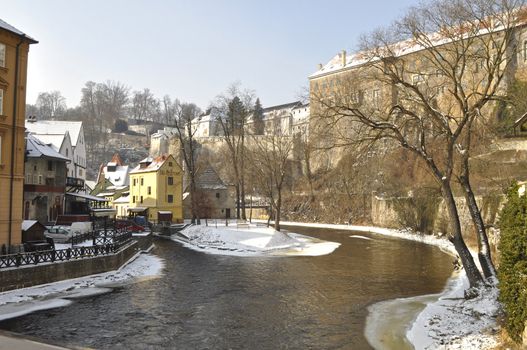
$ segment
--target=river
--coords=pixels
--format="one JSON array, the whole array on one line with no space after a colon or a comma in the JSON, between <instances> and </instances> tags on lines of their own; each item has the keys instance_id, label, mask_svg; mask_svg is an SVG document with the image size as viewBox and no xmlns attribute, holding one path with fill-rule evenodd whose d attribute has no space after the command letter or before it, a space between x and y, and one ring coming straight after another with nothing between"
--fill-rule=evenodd
<instances>
[{"instance_id":1,"label":"river","mask_svg":"<svg viewBox=\"0 0 527 350\"><path fill-rule=\"evenodd\" d=\"M166 261L163 277L117 287L110 293L76 300L71 306L47 310L0 322L0 329L26 334L62 345L103 349L156 349L160 348L197 349L371 349L364 335L364 328L369 306L380 301L441 292L452 271L451 257L433 247L419 243L363 233L315 228L296 227L289 230L343 244L330 255L315 257L238 257L210 255L186 249L173 241L157 239L154 253ZM358 235L372 239L351 236Z\"/></svg>"}]
</instances>

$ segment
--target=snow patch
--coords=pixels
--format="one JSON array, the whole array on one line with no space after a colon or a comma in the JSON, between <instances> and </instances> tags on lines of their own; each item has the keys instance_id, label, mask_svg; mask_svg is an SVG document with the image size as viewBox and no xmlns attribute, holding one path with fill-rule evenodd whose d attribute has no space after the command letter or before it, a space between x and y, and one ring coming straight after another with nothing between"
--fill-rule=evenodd
<instances>
[{"instance_id":1,"label":"snow patch","mask_svg":"<svg viewBox=\"0 0 527 350\"><path fill-rule=\"evenodd\" d=\"M153 278L161 275L161 272L165 264L164 260L154 255L146 254L138 254L128 263L118 270L96 275L61 281L53 283L9 291L0 293L0 320L16 317L36 311L69 305L72 299L105 293L112 290L108 287L130 283L135 281Z\"/></svg>"},{"instance_id":2,"label":"snow patch","mask_svg":"<svg viewBox=\"0 0 527 350\"><path fill-rule=\"evenodd\" d=\"M353 238L354 238L366 240L374 240L371 238L359 235L351 235L348 237Z\"/></svg>"},{"instance_id":3,"label":"snow patch","mask_svg":"<svg viewBox=\"0 0 527 350\"><path fill-rule=\"evenodd\" d=\"M179 234L172 235L173 240L179 242L184 246L194 250L211 254L239 256L289 256L293 255L308 256L313 256L326 255L331 253L341 245L339 243L324 241L311 237L294 233L282 231L276 231L272 228L264 227L259 227L252 225L239 229L235 226L222 226L218 225L217 227L195 225L186 228Z\"/></svg>"}]
</instances>

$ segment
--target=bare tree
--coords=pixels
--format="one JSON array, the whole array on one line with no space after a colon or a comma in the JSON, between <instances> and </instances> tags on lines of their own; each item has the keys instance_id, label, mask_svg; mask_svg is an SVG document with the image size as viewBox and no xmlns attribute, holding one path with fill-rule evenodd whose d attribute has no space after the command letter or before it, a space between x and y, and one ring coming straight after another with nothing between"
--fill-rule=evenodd
<instances>
[{"instance_id":1,"label":"bare tree","mask_svg":"<svg viewBox=\"0 0 527 350\"><path fill-rule=\"evenodd\" d=\"M246 219L245 206L245 145L246 133L245 126L249 117L252 113L253 104L253 93L249 91L241 91L237 85L233 85L228 89L226 94L218 96L215 102L211 107L211 115L220 125L223 137L227 145L232 163L235 179L235 184L237 204L237 218Z\"/></svg>"},{"instance_id":2,"label":"bare tree","mask_svg":"<svg viewBox=\"0 0 527 350\"><path fill-rule=\"evenodd\" d=\"M315 93L315 98L322 107L319 113L322 128L331 126L336 144L347 145L389 139L388 147L402 147L412 152L422 160L441 188L442 196L447 206L451 226L449 235L461 259L471 286L479 285L483 280L463 239L457 206L452 188L457 179L464 190L477 232L480 259L485 275L492 275L494 271L486 234L470 183L468 160L470 156L470 136L481 119L493 117L493 100L498 99L514 61L514 30L518 23L522 1L471 0L435 0L413 7L400 21L387 30L380 30L362 39L361 53L355 57L363 64L360 68L352 70L331 98L322 93Z\"/></svg>"},{"instance_id":3,"label":"bare tree","mask_svg":"<svg viewBox=\"0 0 527 350\"><path fill-rule=\"evenodd\" d=\"M174 100L175 111L174 126L177 130L177 134L181 145L181 153L185 166L185 170L188 177L188 186L191 204L192 223L200 224L200 204L203 198L198 192L196 183L197 173L197 161L199 145L195 139L195 134L197 130L195 126L199 121L203 113L195 104L189 103L180 103Z\"/></svg>"},{"instance_id":4,"label":"bare tree","mask_svg":"<svg viewBox=\"0 0 527 350\"><path fill-rule=\"evenodd\" d=\"M66 106L66 100L59 91L53 91L49 92L45 92L39 93L38 98L37 96L36 106L38 109L39 116L44 119L54 119L58 117L62 116L67 107Z\"/></svg>"},{"instance_id":5,"label":"bare tree","mask_svg":"<svg viewBox=\"0 0 527 350\"><path fill-rule=\"evenodd\" d=\"M159 101L155 98L152 92L147 88L146 88L141 91L136 91L133 93L131 106L130 110L132 118L141 121L157 121L160 114L160 105Z\"/></svg>"},{"instance_id":6,"label":"bare tree","mask_svg":"<svg viewBox=\"0 0 527 350\"><path fill-rule=\"evenodd\" d=\"M283 192L287 177L291 175L291 159L293 147L293 138L289 136L275 135L255 136L251 136L250 150L246 156L250 165L250 170L253 174L253 179L258 184L258 188L261 193L269 198L273 212L274 212L275 230L280 231L280 226Z\"/></svg>"}]
</instances>

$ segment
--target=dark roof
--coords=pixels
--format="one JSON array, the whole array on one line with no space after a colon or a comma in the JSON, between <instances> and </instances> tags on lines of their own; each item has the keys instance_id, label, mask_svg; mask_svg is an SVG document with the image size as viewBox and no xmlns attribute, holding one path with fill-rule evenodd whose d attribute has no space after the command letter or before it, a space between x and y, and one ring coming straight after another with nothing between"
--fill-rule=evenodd
<instances>
[{"instance_id":1,"label":"dark roof","mask_svg":"<svg viewBox=\"0 0 527 350\"><path fill-rule=\"evenodd\" d=\"M263 111L264 113L269 112L275 110L283 109L288 108L292 108L298 106L296 105L301 105L301 102L299 101L295 101L295 102L279 105L268 107L264 108Z\"/></svg>"},{"instance_id":2,"label":"dark roof","mask_svg":"<svg viewBox=\"0 0 527 350\"><path fill-rule=\"evenodd\" d=\"M216 172L211 166L209 166L197 177L196 182L197 187L201 189L227 189L227 187Z\"/></svg>"},{"instance_id":3,"label":"dark roof","mask_svg":"<svg viewBox=\"0 0 527 350\"><path fill-rule=\"evenodd\" d=\"M14 27L9 24L1 19L0 20L0 28L1 28L10 32L17 35L27 39L30 43L38 43L38 41L28 36L21 31Z\"/></svg>"}]
</instances>

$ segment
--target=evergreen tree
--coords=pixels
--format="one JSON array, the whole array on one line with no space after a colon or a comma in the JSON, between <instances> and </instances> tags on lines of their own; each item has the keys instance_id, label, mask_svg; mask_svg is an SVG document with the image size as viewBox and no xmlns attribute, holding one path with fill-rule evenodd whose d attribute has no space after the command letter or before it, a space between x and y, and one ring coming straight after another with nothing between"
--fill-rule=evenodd
<instances>
[{"instance_id":1,"label":"evergreen tree","mask_svg":"<svg viewBox=\"0 0 527 350\"><path fill-rule=\"evenodd\" d=\"M514 184L509 190L507 196L507 202L502 210L500 218L500 225L501 237L499 247L501 255L500 264L498 271L500 294L500 300L504 306L506 314L506 328L514 341L520 342L527 318L527 196L524 195L520 196L518 192L518 185Z\"/></svg>"},{"instance_id":2,"label":"evergreen tree","mask_svg":"<svg viewBox=\"0 0 527 350\"><path fill-rule=\"evenodd\" d=\"M255 104L253 114L253 131L255 135L263 135L264 133L265 126L263 109L261 104L259 98L257 98Z\"/></svg>"}]
</instances>

